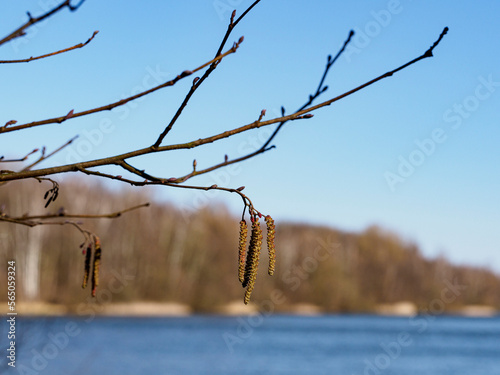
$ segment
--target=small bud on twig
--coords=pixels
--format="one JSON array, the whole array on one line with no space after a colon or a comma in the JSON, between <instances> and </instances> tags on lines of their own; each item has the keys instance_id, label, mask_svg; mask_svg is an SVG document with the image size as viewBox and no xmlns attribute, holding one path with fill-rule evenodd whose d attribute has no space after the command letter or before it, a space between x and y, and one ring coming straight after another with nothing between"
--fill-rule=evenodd
<instances>
[{"instance_id":1,"label":"small bud on twig","mask_svg":"<svg viewBox=\"0 0 500 375\"><path fill-rule=\"evenodd\" d=\"M263 109L260 114L258 120L259 123L265 115L266 114L266 110L264 109Z\"/></svg>"},{"instance_id":2,"label":"small bud on twig","mask_svg":"<svg viewBox=\"0 0 500 375\"><path fill-rule=\"evenodd\" d=\"M74 113L74 109L73 109L71 110L70 110L66 116L65 116L63 121L68 119L72 117Z\"/></svg>"},{"instance_id":3,"label":"small bud on twig","mask_svg":"<svg viewBox=\"0 0 500 375\"><path fill-rule=\"evenodd\" d=\"M306 115L299 116L291 120L307 119L314 117L314 115L312 114L304 114Z\"/></svg>"},{"instance_id":4,"label":"small bud on twig","mask_svg":"<svg viewBox=\"0 0 500 375\"><path fill-rule=\"evenodd\" d=\"M16 124L17 122L17 120L11 120L7 122L4 126L5 127Z\"/></svg>"},{"instance_id":5,"label":"small bud on twig","mask_svg":"<svg viewBox=\"0 0 500 375\"><path fill-rule=\"evenodd\" d=\"M242 186L236 189L236 190L241 192L241 191L245 189L245 186Z\"/></svg>"}]
</instances>

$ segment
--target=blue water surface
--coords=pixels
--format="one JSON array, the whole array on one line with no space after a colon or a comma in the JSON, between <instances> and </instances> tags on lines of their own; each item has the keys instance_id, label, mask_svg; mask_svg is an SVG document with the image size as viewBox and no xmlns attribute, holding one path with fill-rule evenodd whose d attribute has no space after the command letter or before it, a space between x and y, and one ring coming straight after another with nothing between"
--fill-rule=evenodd
<instances>
[{"instance_id":1,"label":"blue water surface","mask_svg":"<svg viewBox=\"0 0 500 375\"><path fill-rule=\"evenodd\" d=\"M307 317L276 315L268 316L258 315L246 317L196 316L173 318L109 318L101 317L27 318L19 317L16 327L16 369L8 367L2 354L0 372L8 374L86 375L187 374L308 374L375 375L386 374L425 375L500 374L500 318L478 318L417 316L412 318L387 317L364 315L329 315L317 317ZM5 340L2 336L1 347L5 354Z\"/></svg>"}]
</instances>

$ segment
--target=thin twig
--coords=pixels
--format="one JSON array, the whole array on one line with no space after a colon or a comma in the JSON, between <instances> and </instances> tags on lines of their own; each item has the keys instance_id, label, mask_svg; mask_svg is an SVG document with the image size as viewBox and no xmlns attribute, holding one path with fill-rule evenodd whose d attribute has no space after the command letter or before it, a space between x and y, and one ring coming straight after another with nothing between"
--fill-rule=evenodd
<instances>
[{"instance_id":1,"label":"thin twig","mask_svg":"<svg viewBox=\"0 0 500 375\"><path fill-rule=\"evenodd\" d=\"M46 54L35 57L31 57L26 59L10 60L0 60L0 64L15 63L25 63L45 58L53 56L67 52L73 50L81 48L85 46L91 42L96 35L97 35L98 31L94 31L93 35L85 42L84 43L80 43L71 47L67 48L61 50Z\"/></svg>"},{"instance_id":2,"label":"thin twig","mask_svg":"<svg viewBox=\"0 0 500 375\"><path fill-rule=\"evenodd\" d=\"M207 191L210 190L218 190L238 194L242 198L244 203L252 207L251 201L242 191L245 187L240 187L235 189L233 188L222 187L217 185L206 186L186 185L170 182L169 179L164 179L151 176L151 180L146 179L142 181L137 181L126 178L120 175L114 175L82 168L78 170L85 174L116 180L135 186L161 185L184 189L201 190ZM131 173L137 174L142 177L142 173L140 174L133 172ZM132 167L133 169L138 170Z\"/></svg>"},{"instance_id":3,"label":"thin twig","mask_svg":"<svg viewBox=\"0 0 500 375\"><path fill-rule=\"evenodd\" d=\"M24 156L24 157L16 159L5 159L4 156L1 156L0 158L0 162L5 162L3 163L12 162L22 162L28 159L29 156L39 151L39 149L38 148L33 150Z\"/></svg>"},{"instance_id":4,"label":"thin twig","mask_svg":"<svg viewBox=\"0 0 500 375\"><path fill-rule=\"evenodd\" d=\"M34 166L49 158L55 154L71 144L74 140L78 138L78 136L75 136L64 144L46 156L44 152L43 152L39 159L31 164L23 168L22 171L29 170Z\"/></svg>"},{"instance_id":5,"label":"thin twig","mask_svg":"<svg viewBox=\"0 0 500 375\"><path fill-rule=\"evenodd\" d=\"M81 0L77 5L71 5L71 0L65 0L64 2L50 10L44 14L38 17L32 17L28 11L29 20L24 24L17 29L12 32L2 39L0 41L0 46L5 43L19 37L26 35L25 30L37 23L38 23L60 11L67 6L70 11L75 11L83 4L85 0Z\"/></svg>"},{"instance_id":6,"label":"thin twig","mask_svg":"<svg viewBox=\"0 0 500 375\"><path fill-rule=\"evenodd\" d=\"M205 72L201 78L194 84L191 87L188 93L181 104L173 117L169 123L153 145L152 144L152 148L158 148L161 144L166 136L168 134L186 106L194 93L203 83L217 67L218 63L214 62ZM241 16L234 22L235 12L237 11L233 11L228 26L228 28L218 49L215 55L216 57L220 55L226 43L234 28L251 10L255 6L261 1L259 0L255 0L253 4L249 6ZM241 37L239 42L243 41L243 37Z\"/></svg>"},{"instance_id":7,"label":"thin twig","mask_svg":"<svg viewBox=\"0 0 500 375\"><path fill-rule=\"evenodd\" d=\"M30 216L24 215L20 217L6 217L12 220L20 221L43 220L58 218L86 219L99 219L106 218L110 219L119 217L123 214L140 208L147 207L151 204L149 203L146 203L135 206L119 211L111 213L105 214L68 214L63 211L55 214L40 215L36 215Z\"/></svg>"},{"instance_id":8,"label":"thin twig","mask_svg":"<svg viewBox=\"0 0 500 375\"><path fill-rule=\"evenodd\" d=\"M311 105L319 96L327 90L328 86L323 86L325 80L328 73L330 69L342 54L354 35L354 31L352 29L348 36L343 45L336 55L332 60L330 55L327 60L327 64L320 82L316 91L313 95L310 95L308 101L302 106L295 112L299 112ZM286 121L280 123L271 135L258 151L264 153L268 146L276 136L286 122Z\"/></svg>"}]
</instances>

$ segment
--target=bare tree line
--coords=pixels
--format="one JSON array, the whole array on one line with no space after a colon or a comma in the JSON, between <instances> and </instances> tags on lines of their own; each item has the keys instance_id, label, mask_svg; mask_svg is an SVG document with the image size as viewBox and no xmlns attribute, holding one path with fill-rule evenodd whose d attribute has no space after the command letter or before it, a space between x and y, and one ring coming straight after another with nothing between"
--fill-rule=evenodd
<instances>
[{"instance_id":1,"label":"bare tree line","mask_svg":"<svg viewBox=\"0 0 500 375\"><path fill-rule=\"evenodd\" d=\"M255 285L255 303L266 300L277 290L284 295L284 303L276 308L286 311L289 306L298 303L312 303L332 312L372 311L377 304L410 301L423 309L435 298L439 298L447 282L467 286L461 295L446 307L450 311L469 304L482 304L500 308L500 278L489 270L453 265L441 258L430 260L423 257L417 246L374 226L361 233L348 233L330 228L281 223L277 225L276 245L280 250L274 277L268 277L266 267L259 268L259 278L263 281ZM102 292L97 291L95 303L134 301L182 302L190 306L196 311L213 311L225 304L241 298L241 287L238 282L238 221L223 207L209 207L186 213L171 204L154 202L150 208L114 219L85 219L85 226L92 230L100 230L102 242L109 244L103 255ZM74 250L81 241L77 231L62 231L55 227L29 228L15 225L16 231L1 229L0 254L6 257L17 257L19 267L18 301L42 301L68 305L71 309L90 297L81 288L84 255ZM75 179L63 181L69 192L60 196L58 205L73 204L78 209L100 213L112 211L123 205L133 206L152 197L131 188L117 193L102 186ZM39 194L45 189L36 182L28 183L13 182L0 190L0 201L17 213L40 210ZM126 286L109 301L106 291L118 274L129 277ZM0 269L0 277L4 277L5 269ZM75 202L74 195L82 198Z\"/></svg>"}]
</instances>

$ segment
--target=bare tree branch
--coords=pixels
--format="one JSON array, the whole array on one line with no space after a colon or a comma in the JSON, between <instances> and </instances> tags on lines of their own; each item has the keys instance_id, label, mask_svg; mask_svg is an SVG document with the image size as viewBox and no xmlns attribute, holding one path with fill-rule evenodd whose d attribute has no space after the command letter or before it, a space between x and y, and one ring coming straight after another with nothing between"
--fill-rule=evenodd
<instances>
[{"instance_id":1,"label":"bare tree branch","mask_svg":"<svg viewBox=\"0 0 500 375\"><path fill-rule=\"evenodd\" d=\"M3 163L12 162L22 162L28 159L29 156L39 151L39 149L38 148L33 150L24 156L24 157L16 159L5 159L4 155L0 157L0 162L5 162Z\"/></svg>"},{"instance_id":2,"label":"bare tree branch","mask_svg":"<svg viewBox=\"0 0 500 375\"><path fill-rule=\"evenodd\" d=\"M224 162L212 166L203 170L198 171L197 175L208 173L212 171L229 165L238 163L251 158L275 148L275 146L268 146L287 121L282 121L262 146L257 150L253 152L235 159L229 160L226 155ZM331 55L328 56L326 66L316 92L312 95L309 96L308 101L295 112L295 113L303 110L313 103L315 99L316 99L328 89L328 86L323 86L329 70L342 54L354 35L354 31L351 30L345 42L334 58L332 59ZM282 106L282 115L285 115L285 110Z\"/></svg>"},{"instance_id":3,"label":"bare tree branch","mask_svg":"<svg viewBox=\"0 0 500 375\"><path fill-rule=\"evenodd\" d=\"M0 46L7 42L19 37L26 35L25 31L31 26L42 21L58 12L66 7L71 11L75 11L83 4L85 0L81 0L77 5L72 5L70 0L66 0L60 4L39 17L33 17L28 11L27 13L29 20L24 24L0 40Z\"/></svg>"},{"instance_id":4,"label":"bare tree branch","mask_svg":"<svg viewBox=\"0 0 500 375\"><path fill-rule=\"evenodd\" d=\"M69 214L62 210L54 214L38 215L34 215L30 216L26 215L19 217L0 216L0 220L3 220L5 218L16 221L20 222L22 221L26 222L30 222L34 220L44 220L57 218L86 219L97 219L106 218L110 219L119 217L123 214L141 208L150 206L150 203L145 203L143 204L137 205L123 210L106 214Z\"/></svg>"},{"instance_id":5,"label":"bare tree branch","mask_svg":"<svg viewBox=\"0 0 500 375\"><path fill-rule=\"evenodd\" d=\"M64 144L46 156L45 153L46 150L44 146L42 149L41 155L38 160L27 166L22 169L23 171L25 170L29 170L36 165L49 158L55 154L71 144L74 140L78 138L78 136L75 136Z\"/></svg>"},{"instance_id":6,"label":"bare tree branch","mask_svg":"<svg viewBox=\"0 0 500 375\"><path fill-rule=\"evenodd\" d=\"M33 227L43 225L70 225L76 228L84 237L84 243L79 247L83 247L87 243L89 243L98 238L96 235L87 230L82 227L80 222L76 222L69 220L46 221L50 219L60 219L62 218L67 219L71 218L75 219L113 219L121 216L122 214L136 210L150 205L148 202L140 205L135 206L119 211L107 214L83 215L75 214L68 214L61 210L57 214L35 215L31 216L25 215L18 217L11 217L0 211L0 222L4 222ZM95 293L95 288L93 288L93 296Z\"/></svg>"},{"instance_id":7,"label":"bare tree branch","mask_svg":"<svg viewBox=\"0 0 500 375\"><path fill-rule=\"evenodd\" d=\"M425 58L432 57L432 52L447 32L449 28L445 28L437 40L424 54L357 87L331 99L296 112L293 114L276 118L266 121L257 120L251 123L210 137L197 139L190 142L159 147L155 148L154 146L141 149L110 157L85 162L66 165L30 171L13 172L0 170L0 181L6 181L37 177L61 173L81 171L83 169L116 164L127 159L152 153L183 149L190 149L221 140L246 131L277 123L281 123L302 118L309 118L304 116L323 107L328 106L337 101L346 97L383 79L390 77L396 73Z\"/></svg>"},{"instance_id":8,"label":"bare tree branch","mask_svg":"<svg viewBox=\"0 0 500 375\"><path fill-rule=\"evenodd\" d=\"M160 135L152 147L155 149L159 147L168 133L169 133L175 123L180 116L182 112L187 105L192 96L195 92L197 90L216 68L219 62L214 62L207 70L203 75L190 89L188 93L173 117L165 129ZM258 4L261 0L256 0L235 22L234 20L236 13L235 9L232 13L228 27L228 28L218 49L215 55L216 57L220 55L228 39L236 25L250 12L252 8ZM243 39L243 37L240 37L240 43Z\"/></svg>"},{"instance_id":9,"label":"bare tree branch","mask_svg":"<svg viewBox=\"0 0 500 375\"><path fill-rule=\"evenodd\" d=\"M85 46L91 42L96 35L97 35L98 31L94 31L93 35L85 42L84 43L80 43L71 47L67 48L61 50L46 54L35 57L31 57L26 59L10 60L0 60L0 64L15 63L24 63L33 61L53 56L67 52L84 47Z\"/></svg>"},{"instance_id":10,"label":"bare tree branch","mask_svg":"<svg viewBox=\"0 0 500 375\"><path fill-rule=\"evenodd\" d=\"M152 176L131 166L126 169L132 173L142 177L144 176L148 177L141 181L137 181L126 178L120 175L113 175L82 168L79 171L86 174L120 181L135 186L162 185L179 188L208 191L209 190L218 190L235 193L241 196L244 201L251 201L246 195L241 192L244 188L243 186L236 189L231 188L221 187L216 184L209 186L182 185L176 182L171 182L176 178L166 179Z\"/></svg>"}]
</instances>

